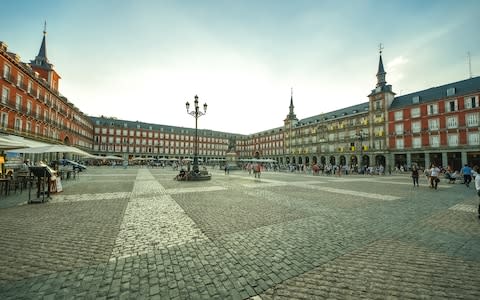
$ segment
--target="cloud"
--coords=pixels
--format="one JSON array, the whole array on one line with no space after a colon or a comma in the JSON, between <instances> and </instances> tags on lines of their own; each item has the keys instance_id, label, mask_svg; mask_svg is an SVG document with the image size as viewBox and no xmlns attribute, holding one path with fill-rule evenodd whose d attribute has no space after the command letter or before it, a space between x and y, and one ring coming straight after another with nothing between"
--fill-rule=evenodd
<instances>
[{"instance_id":1,"label":"cloud","mask_svg":"<svg viewBox=\"0 0 480 300\"><path fill-rule=\"evenodd\" d=\"M387 71L389 74L389 81L393 83L397 83L402 80L405 76L404 72L409 61L409 59L404 57L405 56L398 56L394 58L394 59L387 63Z\"/></svg>"}]
</instances>

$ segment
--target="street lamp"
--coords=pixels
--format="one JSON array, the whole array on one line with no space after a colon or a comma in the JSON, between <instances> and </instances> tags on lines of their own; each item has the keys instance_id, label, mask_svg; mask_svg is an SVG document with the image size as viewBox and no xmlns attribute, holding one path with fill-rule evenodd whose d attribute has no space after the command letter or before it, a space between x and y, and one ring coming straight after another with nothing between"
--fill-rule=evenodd
<instances>
[{"instance_id":1,"label":"street lamp","mask_svg":"<svg viewBox=\"0 0 480 300\"><path fill-rule=\"evenodd\" d=\"M194 173L198 173L199 172L198 159L198 118L206 114L207 106L205 102L203 106L204 112L199 111L198 101L198 97L196 94L194 98L195 99L194 104L194 110L190 111L189 108L190 108L190 104L187 100L186 105L187 113L191 115L195 118L195 135L194 148L194 152L193 169Z\"/></svg>"},{"instance_id":2,"label":"street lamp","mask_svg":"<svg viewBox=\"0 0 480 300\"><path fill-rule=\"evenodd\" d=\"M360 162L359 167L360 165L360 171L363 171L363 142L364 138L366 135L361 129L356 135L358 138L360 142Z\"/></svg>"}]
</instances>

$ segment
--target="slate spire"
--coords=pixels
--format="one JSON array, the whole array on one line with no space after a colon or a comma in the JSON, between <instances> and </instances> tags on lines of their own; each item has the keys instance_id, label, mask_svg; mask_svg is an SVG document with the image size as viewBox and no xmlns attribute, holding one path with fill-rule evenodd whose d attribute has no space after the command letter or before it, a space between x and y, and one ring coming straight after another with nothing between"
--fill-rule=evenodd
<instances>
[{"instance_id":1,"label":"slate spire","mask_svg":"<svg viewBox=\"0 0 480 300\"><path fill-rule=\"evenodd\" d=\"M52 69L53 65L49 62L47 57L46 42L46 33L47 35L46 26L46 20L44 24L43 37L42 41L37 57L36 55L35 60L31 61L31 64L37 67L40 67L46 69Z\"/></svg>"},{"instance_id":2,"label":"slate spire","mask_svg":"<svg viewBox=\"0 0 480 300\"><path fill-rule=\"evenodd\" d=\"M379 63L378 70L376 75L377 79L377 82L376 87L382 87L386 85L386 81L385 76L386 78L386 73L384 69L382 57L382 52L383 48L382 44L380 44L379 49Z\"/></svg>"},{"instance_id":3,"label":"slate spire","mask_svg":"<svg viewBox=\"0 0 480 300\"><path fill-rule=\"evenodd\" d=\"M288 119L292 120L296 119L296 116L294 112L293 97L293 88L291 88L291 99L289 109L289 113L287 117Z\"/></svg>"}]
</instances>

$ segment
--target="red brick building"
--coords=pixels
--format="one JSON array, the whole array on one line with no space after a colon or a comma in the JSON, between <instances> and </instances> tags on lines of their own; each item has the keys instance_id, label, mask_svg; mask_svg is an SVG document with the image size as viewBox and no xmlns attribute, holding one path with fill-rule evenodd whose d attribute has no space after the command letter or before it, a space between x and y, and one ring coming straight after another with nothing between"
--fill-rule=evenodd
<instances>
[{"instance_id":1,"label":"red brick building","mask_svg":"<svg viewBox=\"0 0 480 300\"><path fill-rule=\"evenodd\" d=\"M389 148L395 165L410 165L415 163L421 166L427 166L434 163L440 166L451 166L458 171L465 162L471 165L480 165L480 107L479 103L480 91L480 77L476 77L396 97L391 104L388 113L388 138Z\"/></svg>"},{"instance_id":2,"label":"red brick building","mask_svg":"<svg viewBox=\"0 0 480 300\"><path fill-rule=\"evenodd\" d=\"M46 30L44 34L38 55L29 63L24 63L17 54L8 51L6 43L0 41L0 69L1 73L0 82L0 133L22 137L51 144L63 144L75 146L88 151L92 149L93 133L93 128L90 118L83 113L71 102L65 97L59 93L59 85L60 77L46 57Z\"/></svg>"}]
</instances>

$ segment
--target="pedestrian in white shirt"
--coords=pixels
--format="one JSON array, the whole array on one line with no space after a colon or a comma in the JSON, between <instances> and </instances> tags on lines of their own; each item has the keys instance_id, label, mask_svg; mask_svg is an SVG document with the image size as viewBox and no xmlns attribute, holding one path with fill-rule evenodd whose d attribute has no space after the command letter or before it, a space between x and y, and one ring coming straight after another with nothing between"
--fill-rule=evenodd
<instances>
[{"instance_id":1,"label":"pedestrian in white shirt","mask_svg":"<svg viewBox=\"0 0 480 300\"><path fill-rule=\"evenodd\" d=\"M431 188L437 189L438 183L440 180L439 178L440 170L439 168L435 166L436 165L432 163L430 170L430 180Z\"/></svg>"}]
</instances>

